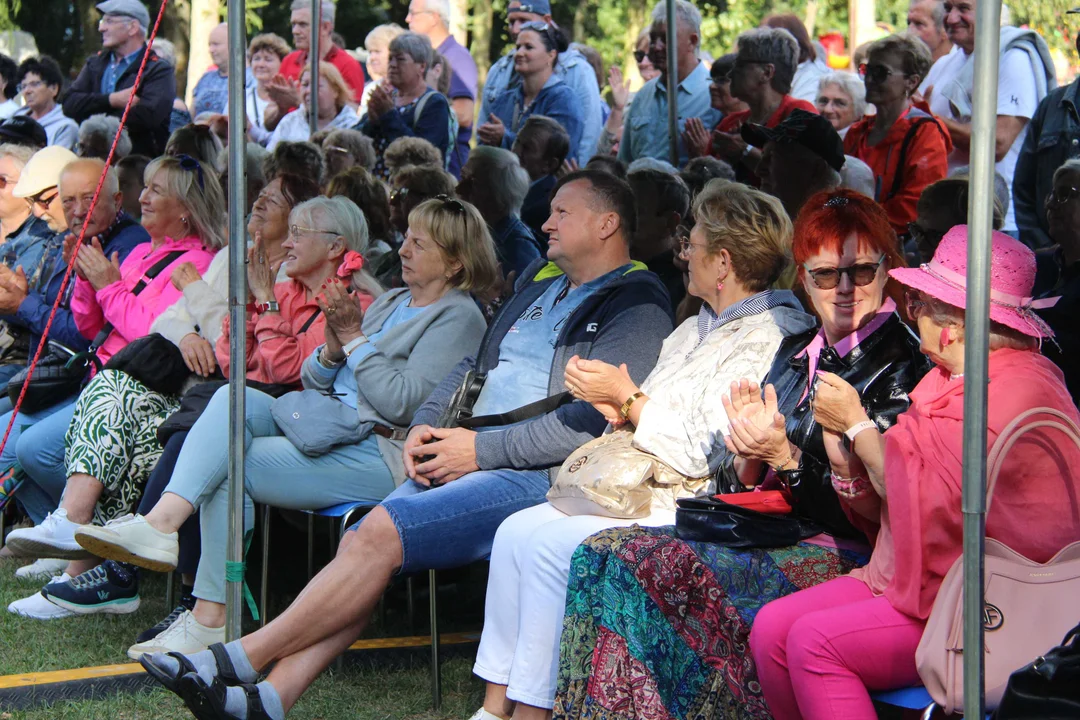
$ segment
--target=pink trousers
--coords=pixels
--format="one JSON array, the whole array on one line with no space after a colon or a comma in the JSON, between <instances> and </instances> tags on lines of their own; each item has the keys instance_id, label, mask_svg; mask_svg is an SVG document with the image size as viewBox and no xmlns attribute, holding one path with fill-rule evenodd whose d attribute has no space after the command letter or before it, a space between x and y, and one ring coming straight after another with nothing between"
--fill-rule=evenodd
<instances>
[{"instance_id":1,"label":"pink trousers","mask_svg":"<svg viewBox=\"0 0 1080 720\"><path fill-rule=\"evenodd\" d=\"M914 657L925 623L896 611L885 597L874 597L867 585L853 577L842 577L768 603L755 617L749 642L766 702L776 720L873 720L877 718L869 692L900 688L919 684Z\"/></svg>"}]
</instances>

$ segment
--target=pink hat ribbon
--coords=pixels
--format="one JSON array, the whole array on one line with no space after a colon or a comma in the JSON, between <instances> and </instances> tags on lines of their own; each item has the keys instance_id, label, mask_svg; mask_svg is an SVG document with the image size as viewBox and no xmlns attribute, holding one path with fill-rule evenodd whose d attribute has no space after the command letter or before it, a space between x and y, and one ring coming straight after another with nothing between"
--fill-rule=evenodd
<instances>
[{"instance_id":1,"label":"pink hat ribbon","mask_svg":"<svg viewBox=\"0 0 1080 720\"><path fill-rule=\"evenodd\" d=\"M1029 312L1034 309L1053 307L1061 297L1038 299L1016 295L998 290L990 289L990 300L1002 306L1018 309L1022 312ZM966 292L966 277L933 259L929 263L921 264L921 269L942 281L958 289Z\"/></svg>"},{"instance_id":2,"label":"pink hat ribbon","mask_svg":"<svg viewBox=\"0 0 1080 720\"><path fill-rule=\"evenodd\" d=\"M336 273L339 277L348 278L354 273L362 269L364 265L364 259L362 255L354 251L349 250L344 254L342 262L339 266Z\"/></svg>"}]
</instances>

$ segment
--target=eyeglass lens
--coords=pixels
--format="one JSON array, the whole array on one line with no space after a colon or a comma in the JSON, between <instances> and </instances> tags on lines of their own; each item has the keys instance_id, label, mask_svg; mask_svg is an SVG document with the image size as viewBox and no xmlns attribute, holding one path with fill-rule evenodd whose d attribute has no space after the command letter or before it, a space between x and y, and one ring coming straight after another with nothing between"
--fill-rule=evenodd
<instances>
[{"instance_id":1,"label":"eyeglass lens","mask_svg":"<svg viewBox=\"0 0 1080 720\"><path fill-rule=\"evenodd\" d=\"M862 287L874 282L880 262L876 263L862 263L840 268L822 268L809 271L817 287L824 290L833 289L839 285L841 276L847 274L855 286Z\"/></svg>"}]
</instances>

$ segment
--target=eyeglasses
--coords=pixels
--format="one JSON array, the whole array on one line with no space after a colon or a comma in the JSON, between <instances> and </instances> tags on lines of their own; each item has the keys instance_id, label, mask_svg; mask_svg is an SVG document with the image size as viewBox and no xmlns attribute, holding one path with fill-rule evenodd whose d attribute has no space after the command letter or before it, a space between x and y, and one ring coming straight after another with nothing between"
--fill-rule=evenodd
<instances>
[{"instance_id":1,"label":"eyeglasses","mask_svg":"<svg viewBox=\"0 0 1080 720\"><path fill-rule=\"evenodd\" d=\"M922 300L917 292L907 291L904 297L907 314L910 319L917 319L922 312L928 308L928 303Z\"/></svg>"},{"instance_id":2,"label":"eyeglasses","mask_svg":"<svg viewBox=\"0 0 1080 720\"><path fill-rule=\"evenodd\" d=\"M694 252L694 248L701 247L708 247L703 243L694 243L689 240L689 238L680 238L679 243L679 251L682 256L689 257Z\"/></svg>"},{"instance_id":3,"label":"eyeglasses","mask_svg":"<svg viewBox=\"0 0 1080 720\"><path fill-rule=\"evenodd\" d=\"M409 188L405 187L395 189L391 193L389 199L390 204L394 205L398 205L404 202L410 193Z\"/></svg>"},{"instance_id":4,"label":"eyeglasses","mask_svg":"<svg viewBox=\"0 0 1080 720\"><path fill-rule=\"evenodd\" d=\"M881 64L875 64L861 63L858 68L860 76L867 80L876 83L881 83L887 80L891 75L898 74L906 77L908 74L893 69Z\"/></svg>"},{"instance_id":5,"label":"eyeglasses","mask_svg":"<svg viewBox=\"0 0 1080 720\"><path fill-rule=\"evenodd\" d=\"M337 236L341 236L341 232L311 228L310 228L293 224L289 226L289 237L294 239L299 237L301 233L316 233Z\"/></svg>"},{"instance_id":6,"label":"eyeglasses","mask_svg":"<svg viewBox=\"0 0 1080 720\"><path fill-rule=\"evenodd\" d=\"M805 270L811 277L816 287L825 290L835 289L839 284L842 276L846 274L855 286L862 287L870 284L875 280L878 269L886 259L884 255L875 263L859 263L844 267L827 267L812 269L804 265Z\"/></svg>"},{"instance_id":7,"label":"eyeglasses","mask_svg":"<svg viewBox=\"0 0 1080 720\"><path fill-rule=\"evenodd\" d=\"M1069 202L1080 195L1080 188L1072 187L1063 187L1059 188L1054 188L1048 197L1047 202L1052 202L1061 205Z\"/></svg>"},{"instance_id":8,"label":"eyeglasses","mask_svg":"<svg viewBox=\"0 0 1080 720\"><path fill-rule=\"evenodd\" d=\"M34 90L45 85L44 81L28 81L17 84L16 89L18 93L22 93L28 90Z\"/></svg>"},{"instance_id":9,"label":"eyeglasses","mask_svg":"<svg viewBox=\"0 0 1080 720\"><path fill-rule=\"evenodd\" d=\"M113 25L122 23L133 22L135 18L127 16L109 15L104 15L99 21L99 25Z\"/></svg>"},{"instance_id":10,"label":"eyeglasses","mask_svg":"<svg viewBox=\"0 0 1080 720\"><path fill-rule=\"evenodd\" d=\"M930 230L924 228L916 222L909 222L907 226L910 237L920 246L937 247L944 235L946 231Z\"/></svg>"},{"instance_id":11,"label":"eyeglasses","mask_svg":"<svg viewBox=\"0 0 1080 720\"><path fill-rule=\"evenodd\" d=\"M42 209L47 209L50 204L56 199L59 194L55 186L51 188L48 188L29 198L33 204L39 205ZM47 198L43 196L51 190L53 192Z\"/></svg>"},{"instance_id":12,"label":"eyeglasses","mask_svg":"<svg viewBox=\"0 0 1080 720\"><path fill-rule=\"evenodd\" d=\"M648 57L647 51L636 50L633 52L633 56L636 62L640 64Z\"/></svg>"}]
</instances>

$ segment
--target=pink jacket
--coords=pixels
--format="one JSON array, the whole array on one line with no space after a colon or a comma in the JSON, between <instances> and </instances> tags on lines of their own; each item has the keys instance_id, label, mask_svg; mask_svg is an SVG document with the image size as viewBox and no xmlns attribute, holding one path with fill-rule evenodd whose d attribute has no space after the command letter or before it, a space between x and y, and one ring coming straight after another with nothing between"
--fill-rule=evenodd
<instances>
[{"instance_id":1,"label":"pink jacket","mask_svg":"<svg viewBox=\"0 0 1080 720\"><path fill-rule=\"evenodd\" d=\"M192 262L200 273L205 273L216 251L204 247L200 238L188 237L181 240L166 238L160 247L154 250L149 242L134 247L120 267L122 279L96 291L88 281L77 279L73 295L71 307L77 326L84 337L93 340L107 320L113 324L114 330L98 350L97 355L103 363L132 340L149 334L151 325L155 319L183 295L171 282L172 269L179 263ZM148 270L167 254L179 250L186 251L163 270L136 296L131 291Z\"/></svg>"}]
</instances>

